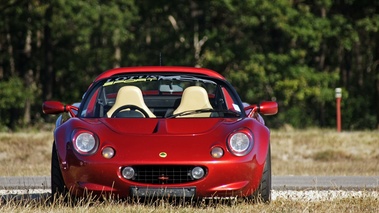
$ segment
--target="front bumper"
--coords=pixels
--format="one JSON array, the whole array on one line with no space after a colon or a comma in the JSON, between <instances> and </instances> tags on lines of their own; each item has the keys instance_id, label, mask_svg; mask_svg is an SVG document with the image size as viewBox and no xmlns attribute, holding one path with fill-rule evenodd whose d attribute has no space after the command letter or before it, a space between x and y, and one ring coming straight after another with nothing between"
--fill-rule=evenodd
<instances>
[{"instance_id":1,"label":"front bumper","mask_svg":"<svg viewBox=\"0 0 379 213\"><path fill-rule=\"evenodd\" d=\"M149 197L153 196L162 197L168 197L172 196L181 197L223 197L248 196L252 194L258 187L262 176L263 166L258 164L255 160L243 162L185 162L193 165L202 166L207 168L207 175L202 179L185 183L173 184L164 184L166 183L157 184L141 183L128 180L122 177L121 170L125 165L115 164L86 163L82 162L77 165L70 165L63 169L62 174L66 185L74 195L80 196L85 192L90 192L94 194L103 194L115 196L121 198L134 197Z\"/></svg>"}]
</instances>

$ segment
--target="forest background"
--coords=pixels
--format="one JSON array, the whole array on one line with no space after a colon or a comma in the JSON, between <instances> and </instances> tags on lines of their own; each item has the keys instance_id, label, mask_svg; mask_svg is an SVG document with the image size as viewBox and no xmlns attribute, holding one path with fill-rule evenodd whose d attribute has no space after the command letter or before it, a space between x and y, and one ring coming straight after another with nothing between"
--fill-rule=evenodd
<instances>
[{"instance_id":1,"label":"forest background","mask_svg":"<svg viewBox=\"0 0 379 213\"><path fill-rule=\"evenodd\" d=\"M291 126L295 128L317 127L326 128L336 127L336 111L335 88L342 87L342 128L346 130L369 129L379 129L379 1L363 0L212 0L203 1L199 0L112 0L0 0L0 131L11 131L52 120L42 114L41 105L44 100L59 100L68 104L79 101L92 80L103 71L116 67L150 65L178 65L210 68L222 74L234 85L244 101L251 103L258 103L264 100L273 100L279 103L279 113L265 121L272 127Z\"/></svg>"}]
</instances>

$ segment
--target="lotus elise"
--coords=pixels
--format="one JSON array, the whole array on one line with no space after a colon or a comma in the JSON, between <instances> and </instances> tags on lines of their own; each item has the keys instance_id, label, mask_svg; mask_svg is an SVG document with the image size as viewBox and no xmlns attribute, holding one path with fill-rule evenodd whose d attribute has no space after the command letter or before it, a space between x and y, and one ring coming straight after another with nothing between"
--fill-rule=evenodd
<instances>
[{"instance_id":1,"label":"lotus elise","mask_svg":"<svg viewBox=\"0 0 379 213\"><path fill-rule=\"evenodd\" d=\"M45 101L42 106L44 114L61 114L57 117L52 148L51 177L51 186L52 194L83 196L88 192L98 196L111 195L120 198L172 197L185 198L209 198L240 197L270 201L271 192L271 171L270 132L261 115L272 115L278 112L278 103L271 101L263 101L259 104L245 105L231 84L220 73L204 68L160 66L142 66L111 69L99 75L91 84L79 104L67 105L57 101Z\"/></svg>"}]
</instances>

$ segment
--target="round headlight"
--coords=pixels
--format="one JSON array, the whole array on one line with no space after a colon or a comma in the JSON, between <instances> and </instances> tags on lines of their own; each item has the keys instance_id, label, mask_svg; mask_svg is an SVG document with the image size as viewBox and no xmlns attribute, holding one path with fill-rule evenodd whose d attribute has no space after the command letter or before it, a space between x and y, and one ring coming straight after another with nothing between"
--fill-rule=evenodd
<instances>
[{"instance_id":1,"label":"round headlight","mask_svg":"<svg viewBox=\"0 0 379 213\"><path fill-rule=\"evenodd\" d=\"M204 177L205 173L204 169L201 167L196 167L192 169L191 174L192 178L196 179L200 179Z\"/></svg>"},{"instance_id":2,"label":"round headlight","mask_svg":"<svg viewBox=\"0 0 379 213\"><path fill-rule=\"evenodd\" d=\"M253 145L253 139L251 135L246 132L237 132L231 134L228 140L228 146L230 150L234 155L239 156L243 156L247 154L251 149Z\"/></svg>"},{"instance_id":3,"label":"round headlight","mask_svg":"<svg viewBox=\"0 0 379 213\"><path fill-rule=\"evenodd\" d=\"M129 179L128 180L133 178L135 174L135 170L131 167L126 167L122 169L122 175L125 179Z\"/></svg>"},{"instance_id":4,"label":"round headlight","mask_svg":"<svg viewBox=\"0 0 379 213\"><path fill-rule=\"evenodd\" d=\"M98 143L95 135L92 133L88 131L86 131L82 130L84 131L76 131L74 134L73 139L73 143L75 150L81 154L87 155L89 154L93 154L97 149Z\"/></svg>"}]
</instances>

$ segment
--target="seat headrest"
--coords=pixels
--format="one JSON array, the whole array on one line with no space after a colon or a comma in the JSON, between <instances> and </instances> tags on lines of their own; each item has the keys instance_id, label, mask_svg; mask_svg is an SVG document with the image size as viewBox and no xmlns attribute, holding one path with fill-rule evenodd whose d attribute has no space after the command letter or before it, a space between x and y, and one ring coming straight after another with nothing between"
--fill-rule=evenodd
<instances>
[{"instance_id":1,"label":"seat headrest","mask_svg":"<svg viewBox=\"0 0 379 213\"><path fill-rule=\"evenodd\" d=\"M213 108L209 101L208 94L206 90L202 87L198 86L190 86L185 89L183 93L181 101L178 107L174 112L174 114L182 113L182 112L186 111L204 109L211 109ZM200 113L183 116L181 117L210 117L210 113L206 112L208 113Z\"/></svg>"},{"instance_id":2,"label":"seat headrest","mask_svg":"<svg viewBox=\"0 0 379 213\"><path fill-rule=\"evenodd\" d=\"M111 109L107 112L107 117L111 117L114 112L115 111L119 108L126 105L134 105L139 107L146 111L150 118L155 118L155 116L146 105L143 98L142 92L138 87L134 86L125 86L120 88L117 94L115 102Z\"/></svg>"}]
</instances>

